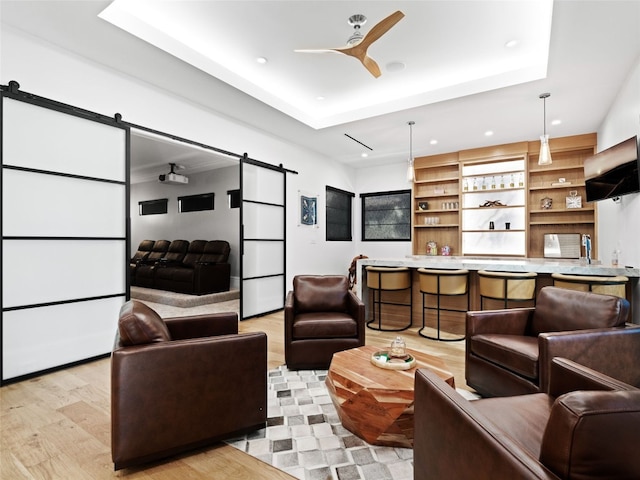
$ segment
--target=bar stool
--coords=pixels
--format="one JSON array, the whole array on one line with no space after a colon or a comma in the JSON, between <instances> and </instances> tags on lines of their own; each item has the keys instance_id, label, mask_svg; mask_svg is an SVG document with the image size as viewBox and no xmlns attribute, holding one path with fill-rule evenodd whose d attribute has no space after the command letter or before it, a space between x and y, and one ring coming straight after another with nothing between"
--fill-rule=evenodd
<instances>
[{"instance_id":1,"label":"bar stool","mask_svg":"<svg viewBox=\"0 0 640 480\"><path fill-rule=\"evenodd\" d=\"M417 333L424 338L441 341L458 341L463 340L465 336L450 338L442 338L440 326L440 311L455 312L464 312L468 311L470 307L469 298L469 271L465 269L455 270L446 270L419 268L417 271L419 275L420 292L422 293L422 327ZM437 310L437 336L433 337L423 333L425 326L425 310ZM461 296L466 295L467 304L465 309L445 308L441 307L441 296ZM437 299L437 307L430 307L425 305L429 295L434 295Z\"/></svg>"},{"instance_id":2,"label":"bar stool","mask_svg":"<svg viewBox=\"0 0 640 480\"><path fill-rule=\"evenodd\" d=\"M572 275L557 273L552 273L552 277L554 281L554 286L561 288L590 292L612 295L622 298L626 298L626 284L629 279L625 276L600 276Z\"/></svg>"},{"instance_id":3,"label":"bar stool","mask_svg":"<svg viewBox=\"0 0 640 480\"><path fill-rule=\"evenodd\" d=\"M373 319L367 322L367 327L375 330L384 331L402 331L412 327L412 289L411 272L408 267L385 267L367 266L367 287L373 291ZM408 306L410 311L410 319L408 325L398 328L383 328L381 324L381 304ZM382 301L381 295L383 291L398 291L407 289L411 290L409 303L402 303L386 301ZM377 326L371 325L376 322L376 306L377 308Z\"/></svg>"},{"instance_id":4,"label":"bar stool","mask_svg":"<svg viewBox=\"0 0 640 480\"><path fill-rule=\"evenodd\" d=\"M537 273L533 272L500 272L482 270L478 271L480 296L481 302L481 310L484 309L484 298L504 301L504 308L508 308L509 301L518 302L531 301L535 304L536 283Z\"/></svg>"}]
</instances>

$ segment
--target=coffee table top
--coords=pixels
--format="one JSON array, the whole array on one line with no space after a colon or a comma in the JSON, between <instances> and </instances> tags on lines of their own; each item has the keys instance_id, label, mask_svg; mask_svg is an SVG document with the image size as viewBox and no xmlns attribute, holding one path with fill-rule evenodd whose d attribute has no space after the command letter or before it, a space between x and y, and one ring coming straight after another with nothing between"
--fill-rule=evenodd
<instances>
[{"instance_id":1,"label":"coffee table top","mask_svg":"<svg viewBox=\"0 0 640 480\"><path fill-rule=\"evenodd\" d=\"M391 370L378 367L371 363L371 355L386 348L368 345L335 353L331 362L330 369L333 375L338 375L363 387L378 390L396 390L413 391L414 385L415 370L419 368L427 368L434 372L450 385L455 388L454 376L448 369L447 365L441 358L408 348L407 353L411 354L416 360L416 366L407 370Z\"/></svg>"}]
</instances>

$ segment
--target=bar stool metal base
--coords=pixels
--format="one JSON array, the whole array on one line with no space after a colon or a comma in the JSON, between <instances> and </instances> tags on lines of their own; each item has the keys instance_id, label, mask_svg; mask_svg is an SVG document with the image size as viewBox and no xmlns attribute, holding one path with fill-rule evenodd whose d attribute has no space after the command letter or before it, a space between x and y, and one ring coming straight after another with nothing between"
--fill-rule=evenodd
<instances>
[{"instance_id":1,"label":"bar stool metal base","mask_svg":"<svg viewBox=\"0 0 640 480\"><path fill-rule=\"evenodd\" d=\"M366 326L372 330L394 332L404 331L411 327L413 323L413 315L412 302L413 288L410 271L407 267L382 267L370 266L366 267L367 275L367 285L373 293L373 304L372 306L373 318L366 322ZM406 326L402 326L398 328L388 328L382 326L381 305L390 305L406 306L410 309L409 322ZM403 303L386 301L382 301L382 291L401 291L403 290L410 290L409 303Z\"/></svg>"},{"instance_id":2,"label":"bar stool metal base","mask_svg":"<svg viewBox=\"0 0 640 480\"><path fill-rule=\"evenodd\" d=\"M468 284L468 278L469 272L465 270L454 270L450 271L444 270L417 269L420 275L424 275L421 279L432 277L436 277L436 291L424 291L430 289L425 286L428 280L424 284L421 280L422 306L422 327L418 330L418 334L424 338L438 341L451 342L464 340L465 336L458 336L451 338L444 338L441 336L440 319L440 311L466 313L470 308L470 298ZM466 310L447 308L442 308L440 300L442 296L452 297L465 295L467 301ZM442 288L441 281L442 277L453 279L456 277L460 279L464 279L464 287L463 292L459 293L452 293L463 289L459 287L447 294ZM436 328L437 336L428 335L422 332L427 328L425 310L434 310L437 312L436 317ZM428 295L437 296L436 307L425 306ZM433 283L429 285L433 290Z\"/></svg>"}]
</instances>

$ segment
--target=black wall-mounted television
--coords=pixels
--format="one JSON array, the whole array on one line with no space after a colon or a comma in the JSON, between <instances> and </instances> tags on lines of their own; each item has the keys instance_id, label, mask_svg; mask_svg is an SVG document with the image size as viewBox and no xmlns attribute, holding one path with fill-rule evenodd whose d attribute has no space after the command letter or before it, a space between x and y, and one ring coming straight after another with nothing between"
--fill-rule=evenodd
<instances>
[{"instance_id":1,"label":"black wall-mounted television","mask_svg":"<svg viewBox=\"0 0 640 480\"><path fill-rule=\"evenodd\" d=\"M638 140L637 135L585 159L584 164L584 172L586 188L586 200L589 202L618 197L623 195L640 192L640 173L639 168L640 164Z\"/></svg>"}]
</instances>

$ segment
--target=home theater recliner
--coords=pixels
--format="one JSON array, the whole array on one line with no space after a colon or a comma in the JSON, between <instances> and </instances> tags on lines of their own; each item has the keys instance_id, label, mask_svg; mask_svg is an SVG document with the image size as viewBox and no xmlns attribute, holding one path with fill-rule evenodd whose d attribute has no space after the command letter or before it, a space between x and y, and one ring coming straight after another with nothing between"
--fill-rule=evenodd
<instances>
[{"instance_id":1,"label":"home theater recliner","mask_svg":"<svg viewBox=\"0 0 640 480\"><path fill-rule=\"evenodd\" d=\"M230 246L228 242L223 240L195 240L190 242L185 240L175 240L171 242L164 240L144 240L140 244L130 263L130 275L131 285L197 295L228 291L230 287L230 266L229 262Z\"/></svg>"}]
</instances>

